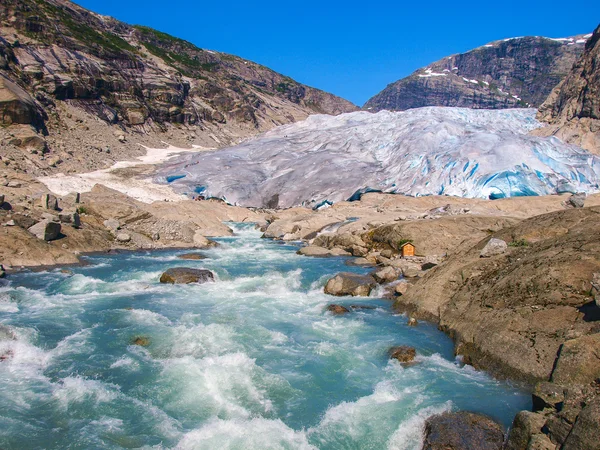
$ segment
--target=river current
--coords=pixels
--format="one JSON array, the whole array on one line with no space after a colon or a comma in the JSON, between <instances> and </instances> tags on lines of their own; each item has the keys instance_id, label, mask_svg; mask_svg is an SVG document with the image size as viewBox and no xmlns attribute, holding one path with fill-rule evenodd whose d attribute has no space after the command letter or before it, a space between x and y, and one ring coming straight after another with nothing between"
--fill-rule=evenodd
<instances>
[{"instance_id":1,"label":"river current","mask_svg":"<svg viewBox=\"0 0 600 450\"><path fill-rule=\"evenodd\" d=\"M322 293L326 280L341 270L367 273L367 269L347 266L344 258L312 258L296 255L297 246L266 240L250 225L232 224L236 236L217 239L221 246L201 252L209 258L198 261L183 261L177 258L184 250L138 252L84 257L86 265L10 275L10 284L0 288L0 390L0 449L115 449L119 448L240 449L420 449L426 417L447 410L469 410L488 414L508 426L517 411L531 407L528 393L456 361L451 340L427 322L408 328L406 317L392 313L390 302L379 298L335 298ZM216 273L217 282L199 285L160 285L159 275L168 268L179 266L206 268ZM416 364L404 367L386 356L389 346L407 344L417 348ZM329 303L375 306L336 317L325 311Z\"/></svg>"}]
</instances>

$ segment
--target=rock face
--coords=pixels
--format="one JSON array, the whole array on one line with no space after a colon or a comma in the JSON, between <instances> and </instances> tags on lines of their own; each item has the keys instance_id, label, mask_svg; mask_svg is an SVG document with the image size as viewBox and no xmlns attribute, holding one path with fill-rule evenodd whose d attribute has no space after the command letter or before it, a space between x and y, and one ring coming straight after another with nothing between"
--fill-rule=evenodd
<instances>
[{"instance_id":1,"label":"rock face","mask_svg":"<svg viewBox=\"0 0 600 450\"><path fill-rule=\"evenodd\" d=\"M586 37L576 36L571 38L559 39L552 39L541 37L525 37L496 41L462 54L449 56L418 70L411 75L387 86L384 90L372 98L364 105L364 109L372 111L389 110L403 110L427 106L454 106L491 109L538 106L543 102L555 86L562 81L575 61L583 51Z\"/></svg>"},{"instance_id":2,"label":"rock face","mask_svg":"<svg viewBox=\"0 0 600 450\"><path fill-rule=\"evenodd\" d=\"M374 279L370 276L361 275L347 272L343 272L330 279L325 286L325 293L330 295L341 296L351 295L354 296L368 296L376 284Z\"/></svg>"},{"instance_id":3,"label":"rock face","mask_svg":"<svg viewBox=\"0 0 600 450\"><path fill-rule=\"evenodd\" d=\"M180 268L170 268L160 276L160 283L177 284L204 283L211 281L214 281L214 276L211 271L204 269Z\"/></svg>"},{"instance_id":4,"label":"rock face","mask_svg":"<svg viewBox=\"0 0 600 450\"><path fill-rule=\"evenodd\" d=\"M578 59L565 79L551 94L541 107L538 117L544 121L549 122L550 126L546 129L541 131L541 135L555 135L565 141L579 145L592 152L600 155L600 26L598 26L586 44L584 54Z\"/></svg>"},{"instance_id":5,"label":"rock face","mask_svg":"<svg viewBox=\"0 0 600 450\"><path fill-rule=\"evenodd\" d=\"M504 441L504 434L501 426L488 417L468 412L452 412L431 417L427 420L425 428L425 439L422 450L465 450L469 449L486 450L502 450Z\"/></svg>"}]
</instances>

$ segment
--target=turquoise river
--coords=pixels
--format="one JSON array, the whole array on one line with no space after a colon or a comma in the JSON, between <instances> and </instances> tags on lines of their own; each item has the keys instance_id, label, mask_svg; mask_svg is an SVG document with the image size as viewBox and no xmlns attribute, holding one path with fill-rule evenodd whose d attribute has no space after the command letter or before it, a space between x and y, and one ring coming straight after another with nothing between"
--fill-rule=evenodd
<instances>
[{"instance_id":1,"label":"turquoise river","mask_svg":"<svg viewBox=\"0 0 600 450\"><path fill-rule=\"evenodd\" d=\"M202 252L208 259L184 262L176 257L184 250L139 252L85 257L86 265L40 272L21 272L10 276L8 284L0 287L0 382L0 449L101 449L136 448L157 449L420 449L425 418L442 411L464 409L488 414L508 427L516 411L530 407L529 393L460 363L454 358L452 341L430 324L407 327L406 317L392 313L390 302L379 298L333 298L322 293L326 280L339 271L367 272L367 268L347 267L345 258L312 258L296 255L297 246L263 239L251 225L231 224L237 234L216 240L222 245ZM163 285L157 280L165 269L178 266L210 268L216 275L217 282L199 285ZM386 356L390 345L413 345L418 351L416 363L406 368ZM325 311L330 302L377 307L337 317ZM133 345L135 338L147 339L147 346Z\"/></svg>"}]
</instances>

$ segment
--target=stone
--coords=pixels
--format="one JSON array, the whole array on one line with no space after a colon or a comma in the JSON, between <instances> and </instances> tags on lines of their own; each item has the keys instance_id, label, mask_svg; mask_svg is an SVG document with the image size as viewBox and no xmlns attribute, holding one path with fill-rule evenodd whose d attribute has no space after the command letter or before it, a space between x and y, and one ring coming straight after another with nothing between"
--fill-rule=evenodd
<instances>
[{"instance_id":1,"label":"stone","mask_svg":"<svg viewBox=\"0 0 600 450\"><path fill-rule=\"evenodd\" d=\"M410 317L408 320L407 325L413 327L417 326L418 324L418 322L416 318Z\"/></svg>"},{"instance_id":2,"label":"stone","mask_svg":"<svg viewBox=\"0 0 600 450\"><path fill-rule=\"evenodd\" d=\"M413 347L407 346L401 345L403 346L396 346L389 349L388 354L390 359L395 359L402 363L407 363L411 362L415 359L416 355L416 351Z\"/></svg>"},{"instance_id":3,"label":"stone","mask_svg":"<svg viewBox=\"0 0 600 450\"><path fill-rule=\"evenodd\" d=\"M105 227L114 232L118 230L120 228L120 224L118 220L116 219L108 219L103 222L103 223Z\"/></svg>"},{"instance_id":4,"label":"stone","mask_svg":"<svg viewBox=\"0 0 600 450\"><path fill-rule=\"evenodd\" d=\"M204 283L214 281L214 276L211 271L204 269L197 269L181 267L169 269L161 275L160 280L161 283L177 284Z\"/></svg>"},{"instance_id":5,"label":"stone","mask_svg":"<svg viewBox=\"0 0 600 450\"><path fill-rule=\"evenodd\" d=\"M482 250L481 249L480 257L484 258L496 256L502 254L506 252L508 247L507 243L503 240L495 238L491 238Z\"/></svg>"},{"instance_id":6,"label":"stone","mask_svg":"<svg viewBox=\"0 0 600 450\"><path fill-rule=\"evenodd\" d=\"M368 296L376 284L374 279L370 276L361 275L347 272L342 272L329 280L326 285L324 291L327 294L337 296L344 296L348 295L357 296Z\"/></svg>"},{"instance_id":7,"label":"stone","mask_svg":"<svg viewBox=\"0 0 600 450\"><path fill-rule=\"evenodd\" d=\"M6 275L5 269L4 269L3 265L0 265L0 278L4 278Z\"/></svg>"},{"instance_id":8,"label":"stone","mask_svg":"<svg viewBox=\"0 0 600 450\"><path fill-rule=\"evenodd\" d=\"M61 227L60 223L55 222L47 220L42 220L44 221L39 222L28 229L28 231L34 235L39 239L47 241L51 241L57 239L60 235Z\"/></svg>"},{"instance_id":9,"label":"stone","mask_svg":"<svg viewBox=\"0 0 600 450\"><path fill-rule=\"evenodd\" d=\"M560 348L558 357L551 378L552 382L560 384L587 384L595 381L600 378L600 333L588 335L566 341Z\"/></svg>"},{"instance_id":10,"label":"stone","mask_svg":"<svg viewBox=\"0 0 600 450\"><path fill-rule=\"evenodd\" d=\"M0 205L2 205L5 201L5 195L1 194L0 195Z\"/></svg>"},{"instance_id":11,"label":"stone","mask_svg":"<svg viewBox=\"0 0 600 450\"><path fill-rule=\"evenodd\" d=\"M118 242L125 243L129 242L131 241L131 237L129 234L125 233L119 233L116 235L116 239Z\"/></svg>"},{"instance_id":12,"label":"stone","mask_svg":"<svg viewBox=\"0 0 600 450\"><path fill-rule=\"evenodd\" d=\"M402 275L406 278L417 278L421 276L422 275L422 271L418 269L414 268L407 267L402 270Z\"/></svg>"},{"instance_id":13,"label":"stone","mask_svg":"<svg viewBox=\"0 0 600 450\"><path fill-rule=\"evenodd\" d=\"M395 294L399 296L404 295L407 291L409 287L409 285L407 282L403 281L404 282L399 282L399 283L395 285L395 289L394 290Z\"/></svg>"},{"instance_id":14,"label":"stone","mask_svg":"<svg viewBox=\"0 0 600 450\"><path fill-rule=\"evenodd\" d=\"M568 205L574 208L583 208L585 203L586 198L587 196L585 192L582 192L571 195L568 200Z\"/></svg>"},{"instance_id":15,"label":"stone","mask_svg":"<svg viewBox=\"0 0 600 450\"><path fill-rule=\"evenodd\" d=\"M556 450L557 446L553 443L549 437L544 434L534 434L530 439L526 450Z\"/></svg>"},{"instance_id":16,"label":"stone","mask_svg":"<svg viewBox=\"0 0 600 450\"><path fill-rule=\"evenodd\" d=\"M8 221L3 225L11 227L16 225L15 221L12 219Z\"/></svg>"},{"instance_id":17,"label":"stone","mask_svg":"<svg viewBox=\"0 0 600 450\"><path fill-rule=\"evenodd\" d=\"M358 257L363 257L367 255L369 250L365 247L356 245L353 245L350 250L350 252L353 256Z\"/></svg>"},{"instance_id":18,"label":"stone","mask_svg":"<svg viewBox=\"0 0 600 450\"><path fill-rule=\"evenodd\" d=\"M126 137L124 135L120 135L116 138L120 141L118 142L124 143L126 141Z\"/></svg>"},{"instance_id":19,"label":"stone","mask_svg":"<svg viewBox=\"0 0 600 450\"><path fill-rule=\"evenodd\" d=\"M329 249L321 247L315 246L309 246L301 248L297 252L298 254L306 256L319 257L345 256L350 256L350 253L338 248Z\"/></svg>"},{"instance_id":20,"label":"stone","mask_svg":"<svg viewBox=\"0 0 600 450\"><path fill-rule=\"evenodd\" d=\"M6 187L13 188L21 188L23 184L17 181L9 181L6 186Z\"/></svg>"},{"instance_id":21,"label":"stone","mask_svg":"<svg viewBox=\"0 0 600 450\"><path fill-rule=\"evenodd\" d=\"M527 411L521 411L514 417L506 447L506 450L518 450L527 449L533 435L542 433L542 429L545 424L546 420L545 416L538 413Z\"/></svg>"},{"instance_id":22,"label":"stone","mask_svg":"<svg viewBox=\"0 0 600 450\"><path fill-rule=\"evenodd\" d=\"M373 276L376 281L381 284L392 282L398 278L398 273L396 269L392 267L386 267L374 273Z\"/></svg>"},{"instance_id":23,"label":"stone","mask_svg":"<svg viewBox=\"0 0 600 450\"><path fill-rule=\"evenodd\" d=\"M339 315L349 313L350 311L349 309L341 305L335 304L332 304L328 305L327 310L328 311L335 315Z\"/></svg>"},{"instance_id":24,"label":"stone","mask_svg":"<svg viewBox=\"0 0 600 450\"><path fill-rule=\"evenodd\" d=\"M591 291L593 297L596 304L596 306L600 307L600 273L594 273L593 276L591 283L592 288Z\"/></svg>"},{"instance_id":25,"label":"stone","mask_svg":"<svg viewBox=\"0 0 600 450\"><path fill-rule=\"evenodd\" d=\"M187 253L178 256L179 259L188 260L202 260L207 258L206 256L199 253Z\"/></svg>"},{"instance_id":26,"label":"stone","mask_svg":"<svg viewBox=\"0 0 600 450\"><path fill-rule=\"evenodd\" d=\"M425 436L422 450L501 450L504 442L504 433L501 426L490 418L482 415L463 411L457 412L448 412L428 418L425 425Z\"/></svg>"},{"instance_id":27,"label":"stone","mask_svg":"<svg viewBox=\"0 0 600 450\"><path fill-rule=\"evenodd\" d=\"M374 264L367 259L362 257L357 257L359 258L354 258L347 261L346 260L346 265L351 266L371 266Z\"/></svg>"},{"instance_id":28,"label":"stone","mask_svg":"<svg viewBox=\"0 0 600 450\"><path fill-rule=\"evenodd\" d=\"M547 408L556 409L563 403L565 396L564 391L564 387L550 382L540 382L535 385L532 395L533 410L534 412L541 411Z\"/></svg>"},{"instance_id":29,"label":"stone","mask_svg":"<svg viewBox=\"0 0 600 450\"><path fill-rule=\"evenodd\" d=\"M562 450L597 450L600 446L600 397L597 397L582 409L575 422L572 429L563 445Z\"/></svg>"},{"instance_id":30,"label":"stone","mask_svg":"<svg viewBox=\"0 0 600 450\"><path fill-rule=\"evenodd\" d=\"M75 193L74 203L77 204L81 203L81 194L79 193Z\"/></svg>"},{"instance_id":31,"label":"stone","mask_svg":"<svg viewBox=\"0 0 600 450\"><path fill-rule=\"evenodd\" d=\"M81 226L80 215L76 211L74 212L65 212L59 213L59 218L60 222L65 224L69 224L74 228L78 228Z\"/></svg>"},{"instance_id":32,"label":"stone","mask_svg":"<svg viewBox=\"0 0 600 450\"><path fill-rule=\"evenodd\" d=\"M380 253L381 256L386 258L390 259L394 256L394 252L392 250L388 249L384 250L383 249Z\"/></svg>"},{"instance_id":33,"label":"stone","mask_svg":"<svg viewBox=\"0 0 600 450\"><path fill-rule=\"evenodd\" d=\"M41 198L41 204L42 208L52 210L57 210L59 209L58 200L54 195L50 194L43 194Z\"/></svg>"}]
</instances>

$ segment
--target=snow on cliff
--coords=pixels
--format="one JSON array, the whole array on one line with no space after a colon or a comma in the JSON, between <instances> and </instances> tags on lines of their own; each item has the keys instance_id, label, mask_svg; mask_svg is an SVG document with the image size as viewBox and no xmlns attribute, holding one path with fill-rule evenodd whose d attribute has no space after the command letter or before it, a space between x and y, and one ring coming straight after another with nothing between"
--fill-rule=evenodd
<instances>
[{"instance_id":1,"label":"snow on cliff","mask_svg":"<svg viewBox=\"0 0 600 450\"><path fill-rule=\"evenodd\" d=\"M595 192L599 190L600 159L575 146L565 144L555 138L541 138L528 135L529 131L540 126L532 109L496 110L475 110L460 108L427 107L400 112L355 112L336 116L314 115L302 122L280 127L237 146L217 151L186 155L162 167L156 180L159 184L169 182L180 192L222 198L231 203L244 206L272 206L287 207L301 205L316 207L325 204L359 197L360 192L379 191L412 195L445 195L488 198L549 194L567 191Z\"/></svg>"}]
</instances>

